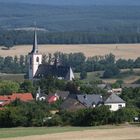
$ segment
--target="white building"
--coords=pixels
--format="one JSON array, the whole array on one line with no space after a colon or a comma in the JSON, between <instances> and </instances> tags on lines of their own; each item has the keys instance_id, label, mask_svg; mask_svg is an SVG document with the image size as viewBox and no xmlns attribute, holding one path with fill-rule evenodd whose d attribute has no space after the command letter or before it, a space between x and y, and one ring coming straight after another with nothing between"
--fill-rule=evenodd
<instances>
[{"instance_id":1,"label":"white building","mask_svg":"<svg viewBox=\"0 0 140 140\"><path fill-rule=\"evenodd\" d=\"M104 105L110 106L109 107L111 111L116 111L126 106L126 102L119 97L119 96L114 93L112 94L104 101Z\"/></svg>"},{"instance_id":2,"label":"white building","mask_svg":"<svg viewBox=\"0 0 140 140\"><path fill-rule=\"evenodd\" d=\"M29 62L28 60L29 64L29 79L32 80L33 80L34 77L37 71L40 64L42 64L42 54L39 54L38 51L37 36L36 29L34 33L34 38L32 51L28 54L28 56Z\"/></svg>"},{"instance_id":3,"label":"white building","mask_svg":"<svg viewBox=\"0 0 140 140\"><path fill-rule=\"evenodd\" d=\"M74 74L72 68L70 66L66 66L60 65L57 63L57 60L55 60L53 65L43 64L42 63L42 54L40 54L38 50L37 35L36 31L35 29L34 35L34 39L32 51L28 54L29 62L29 79L31 80L43 78L47 78L48 76L52 76L58 78L58 79L62 79L72 81L74 78Z\"/></svg>"}]
</instances>

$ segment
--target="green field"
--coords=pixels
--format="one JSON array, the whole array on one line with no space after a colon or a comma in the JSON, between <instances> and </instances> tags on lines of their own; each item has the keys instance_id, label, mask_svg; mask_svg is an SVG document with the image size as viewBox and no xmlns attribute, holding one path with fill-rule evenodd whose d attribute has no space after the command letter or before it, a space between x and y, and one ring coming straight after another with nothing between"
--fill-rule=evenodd
<instances>
[{"instance_id":1,"label":"green field","mask_svg":"<svg viewBox=\"0 0 140 140\"><path fill-rule=\"evenodd\" d=\"M130 71L130 69L123 69L125 70L121 70L121 74L115 77L106 79L102 78L103 74L103 71L93 72L88 72L87 74L87 78L82 81L88 82L91 81L101 80L108 83L113 83L117 80L121 80L125 83L134 83L138 80L140 79L140 69L133 69L133 72ZM78 78L80 78L80 74L79 73L75 73L75 77Z\"/></svg>"}]
</instances>

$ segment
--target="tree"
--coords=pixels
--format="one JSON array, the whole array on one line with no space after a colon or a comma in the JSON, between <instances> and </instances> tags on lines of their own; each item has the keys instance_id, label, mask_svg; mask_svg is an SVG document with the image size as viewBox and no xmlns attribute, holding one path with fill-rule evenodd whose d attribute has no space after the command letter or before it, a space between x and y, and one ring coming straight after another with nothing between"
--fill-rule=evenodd
<instances>
[{"instance_id":1,"label":"tree","mask_svg":"<svg viewBox=\"0 0 140 140\"><path fill-rule=\"evenodd\" d=\"M82 71L80 74L80 79L82 80L87 78L87 72L86 71Z\"/></svg>"},{"instance_id":2,"label":"tree","mask_svg":"<svg viewBox=\"0 0 140 140\"><path fill-rule=\"evenodd\" d=\"M17 82L7 81L0 81L0 94L3 95L14 93L18 92L20 88L19 84Z\"/></svg>"},{"instance_id":3,"label":"tree","mask_svg":"<svg viewBox=\"0 0 140 140\"><path fill-rule=\"evenodd\" d=\"M120 72L119 68L114 65L109 65L111 66L108 66L104 72L103 77L104 78L110 78L119 74Z\"/></svg>"},{"instance_id":4,"label":"tree","mask_svg":"<svg viewBox=\"0 0 140 140\"><path fill-rule=\"evenodd\" d=\"M135 67L138 68L140 68L140 57L139 57L135 60L134 64L135 62Z\"/></svg>"},{"instance_id":5,"label":"tree","mask_svg":"<svg viewBox=\"0 0 140 140\"><path fill-rule=\"evenodd\" d=\"M12 36L8 35L10 36L6 35L8 36L5 36L4 42L4 46L7 47L8 50L12 47L14 46L14 42Z\"/></svg>"},{"instance_id":6,"label":"tree","mask_svg":"<svg viewBox=\"0 0 140 140\"><path fill-rule=\"evenodd\" d=\"M22 92L28 92L26 93L30 92L28 93L33 93L35 89L34 90L33 82L29 80L25 80L22 84L21 82L20 88Z\"/></svg>"}]
</instances>

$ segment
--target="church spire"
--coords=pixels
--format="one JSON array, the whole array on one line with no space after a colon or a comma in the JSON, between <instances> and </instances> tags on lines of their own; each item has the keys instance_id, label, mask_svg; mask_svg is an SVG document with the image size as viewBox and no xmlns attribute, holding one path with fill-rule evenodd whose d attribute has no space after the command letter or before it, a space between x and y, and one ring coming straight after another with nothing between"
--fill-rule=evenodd
<instances>
[{"instance_id":1,"label":"church spire","mask_svg":"<svg viewBox=\"0 0 140 140\"><path fill-rule=\"evenodd\" d=\"M33 47L31 53L38 53L38 48L37 37L37 33L36 28L35 26L34 34Z\"/></svg>"}]
</instances>

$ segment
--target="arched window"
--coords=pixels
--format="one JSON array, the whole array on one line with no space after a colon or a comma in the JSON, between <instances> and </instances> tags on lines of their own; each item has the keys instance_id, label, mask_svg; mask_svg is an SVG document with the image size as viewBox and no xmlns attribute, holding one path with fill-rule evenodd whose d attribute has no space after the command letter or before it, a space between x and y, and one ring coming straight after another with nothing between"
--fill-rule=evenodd
<instances>
[{"instance_id":1,"label":"arched window","mask_svg":"<svg viewBox=\"0 0 140 140\"><path fill-rule=\"evenodd\" d=\"M36 62L39 62L39 57L37 57L36 60Z\"/></svg>"}]
</instances>

